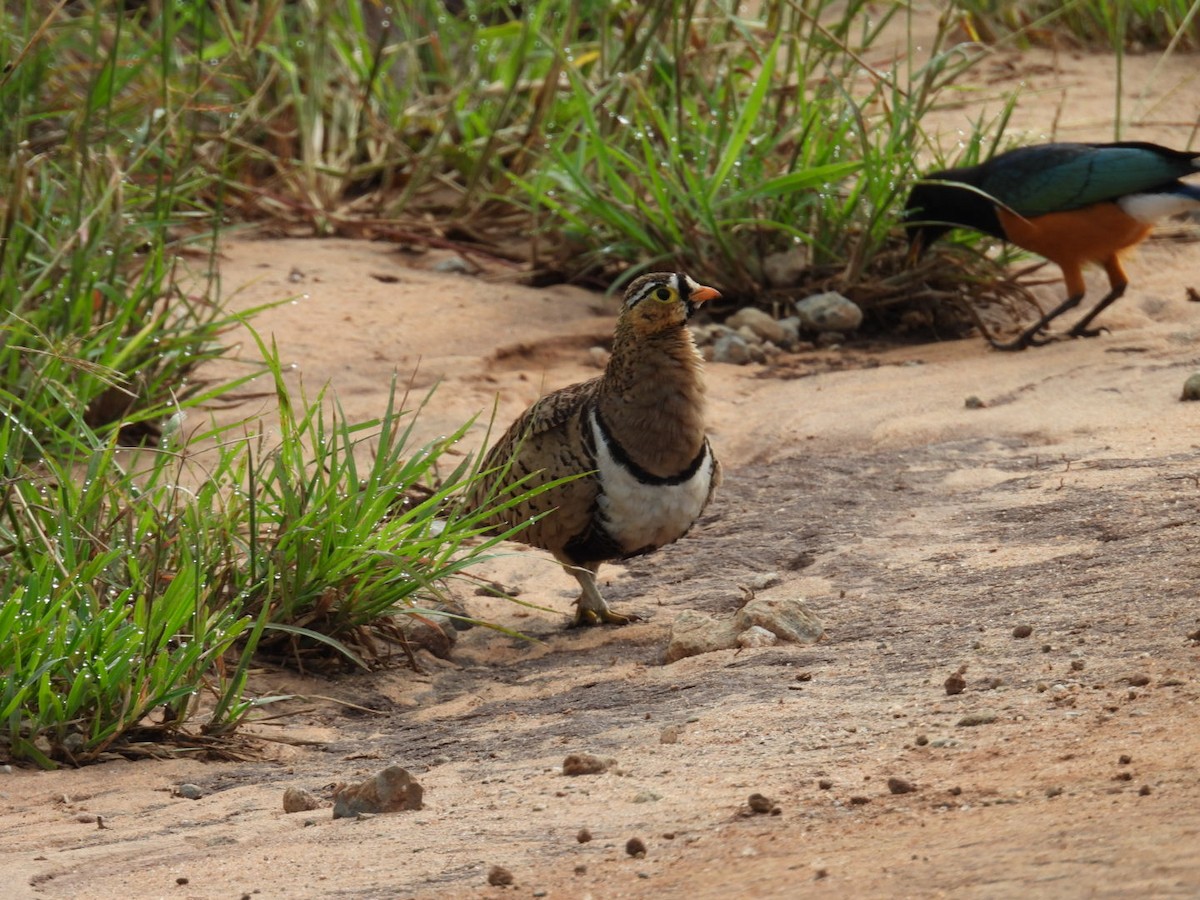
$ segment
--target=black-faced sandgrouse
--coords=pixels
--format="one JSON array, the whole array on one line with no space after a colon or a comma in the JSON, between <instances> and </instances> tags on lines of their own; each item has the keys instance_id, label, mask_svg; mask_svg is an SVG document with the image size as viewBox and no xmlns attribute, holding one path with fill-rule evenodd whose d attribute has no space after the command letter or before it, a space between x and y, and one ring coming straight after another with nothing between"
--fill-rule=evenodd
<instances>
[{"instance_id":1,"label":"black-faced sandgrouse","mask_svg":"<svg viewBox=\"0 0 1200 900\"><path fill-rule=\"evenodd\" d=\"M955 227L966 227L998 237L1046 258L1061 267L1069 296L1009 343L992 342L998 349L1018 350L1048 342L1045 330L1051 321L1080 303L1086 293L1082 265L1093 261L1105 269L1111 289L1067 334L1074 337L1092 337L1102 330L1088 327L1098 314L1123 295L1129 282L1118 255L1146 238L1157 219L1200 208L1200 186L1178 180L1200 172L1200 153L1174 150L1146 142L1103 143L1057 143L1029 146L1003 153L980 165L935 172L913 188L904 213L912 262L934 241Z\"/></svg>"},{"instance_id":2,"label":"black-faced sandgrouse","mask_svg":"<svg viewBox=\"0 0 1200 900\"><path fill-rule=\"evenodd\" d=\"M686 323L698 305L721 295L681 273L655 273L638 277L628 287L616 327L611 357L602 376L549 393L524 412L490 450L481 465L486 474L472 489L471 500L477 505L502 500L507 488L524 477L518 492L568 476L580 476L495 515L489 524L503 529L542 516L513 538L550 552L580 583L575 624L626 624L632 617L612 612L597 587L596 574L600 563L649 553L684 536L706 507L722 475L705 432L705 390L702 378L702 361Z\"/></svg>"}]
</instances>

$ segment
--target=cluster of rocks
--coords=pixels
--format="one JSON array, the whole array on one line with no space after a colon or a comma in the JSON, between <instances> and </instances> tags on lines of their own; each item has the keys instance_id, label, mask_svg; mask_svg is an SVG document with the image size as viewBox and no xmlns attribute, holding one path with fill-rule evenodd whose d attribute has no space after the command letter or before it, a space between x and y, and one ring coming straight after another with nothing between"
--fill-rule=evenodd
<instances>
[{"instance_id":1,"label":"cluster of rocks","mask_svg":"<svg viewBox=\"0 0 1200 900\"><path fill-rule=\"evenodd\" d=\"M835 291L808 296L794 304L794 314L778 319L757 307L746 307L733 314L722 324L694 325L692 331L707 360L741 365L765 362L782 352L791 352L842 343L846 335L858 329L863 321L863 310L850 300Z\"/></svg>"}]
</instances>

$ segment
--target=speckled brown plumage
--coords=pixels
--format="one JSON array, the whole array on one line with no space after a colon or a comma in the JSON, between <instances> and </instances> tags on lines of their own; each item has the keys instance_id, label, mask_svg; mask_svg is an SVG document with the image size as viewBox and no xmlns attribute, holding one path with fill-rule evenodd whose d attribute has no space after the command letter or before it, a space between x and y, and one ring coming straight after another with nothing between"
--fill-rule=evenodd
<instances>
[{"instance_id":1,"label":"speckled brown plumage","mask_svg":"<svg viewBox=\"0 0 1200 900\"><path fill-rule=\"evenodd\" d=\"M514 538L551 552L581 584L576 623L625 623L630 618L611 611L597 589L595 575L601 562L650 552L685 535L707 503L720 480L720 468L705 437L702 361L685 323L697 305L720 294L678 273L654 273L631 282L616 328L611 358L602 376L549 393L523 413L489 451L481 466L492 473L476 483L471 499L477 505L504 498L507 487L528 476L519 491L569 476L582 476L496 514L490 524L503 528L541 516Z\"/></svg>"}]
</instances>

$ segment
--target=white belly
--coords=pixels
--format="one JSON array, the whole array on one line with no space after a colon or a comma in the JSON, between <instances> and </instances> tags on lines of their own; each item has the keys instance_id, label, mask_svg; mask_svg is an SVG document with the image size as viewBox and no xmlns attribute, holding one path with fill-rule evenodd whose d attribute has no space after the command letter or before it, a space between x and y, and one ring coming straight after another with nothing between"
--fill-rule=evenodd
<instances>
[{"instance_id":1,"label":"white belly","mask_svg":"<svg viewBox=\"0 0 1200 900\"><path fill-rule=\"evenodd\" d=\"M606 531L619 542L624 552L629 553L659 547L676 540L688 530L701 513L708 499L716 458L706 449L704 460L691 478L677 484L645 484L613 457L608 448L594 415L590 419L596 451L597 467L603 489L598 502Z\"/></svg>"}]
</instances>

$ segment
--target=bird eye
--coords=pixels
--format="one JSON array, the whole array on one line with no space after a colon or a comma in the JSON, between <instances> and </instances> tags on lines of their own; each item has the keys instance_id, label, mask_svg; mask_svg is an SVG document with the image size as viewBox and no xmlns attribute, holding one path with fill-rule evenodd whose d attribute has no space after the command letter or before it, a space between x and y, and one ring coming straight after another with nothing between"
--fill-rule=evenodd
<instances>
[{"instance_id":1,"label":"bird eye","mask_svg":"<svg viewBox=\"0 0 1200 900\"><path fill-rule=\"evenodd\" d=\"M671 299L671 291L665 287L661 287L655 291L655 295L658 300L665 302Z\"/></svg>"}]
</instances>

